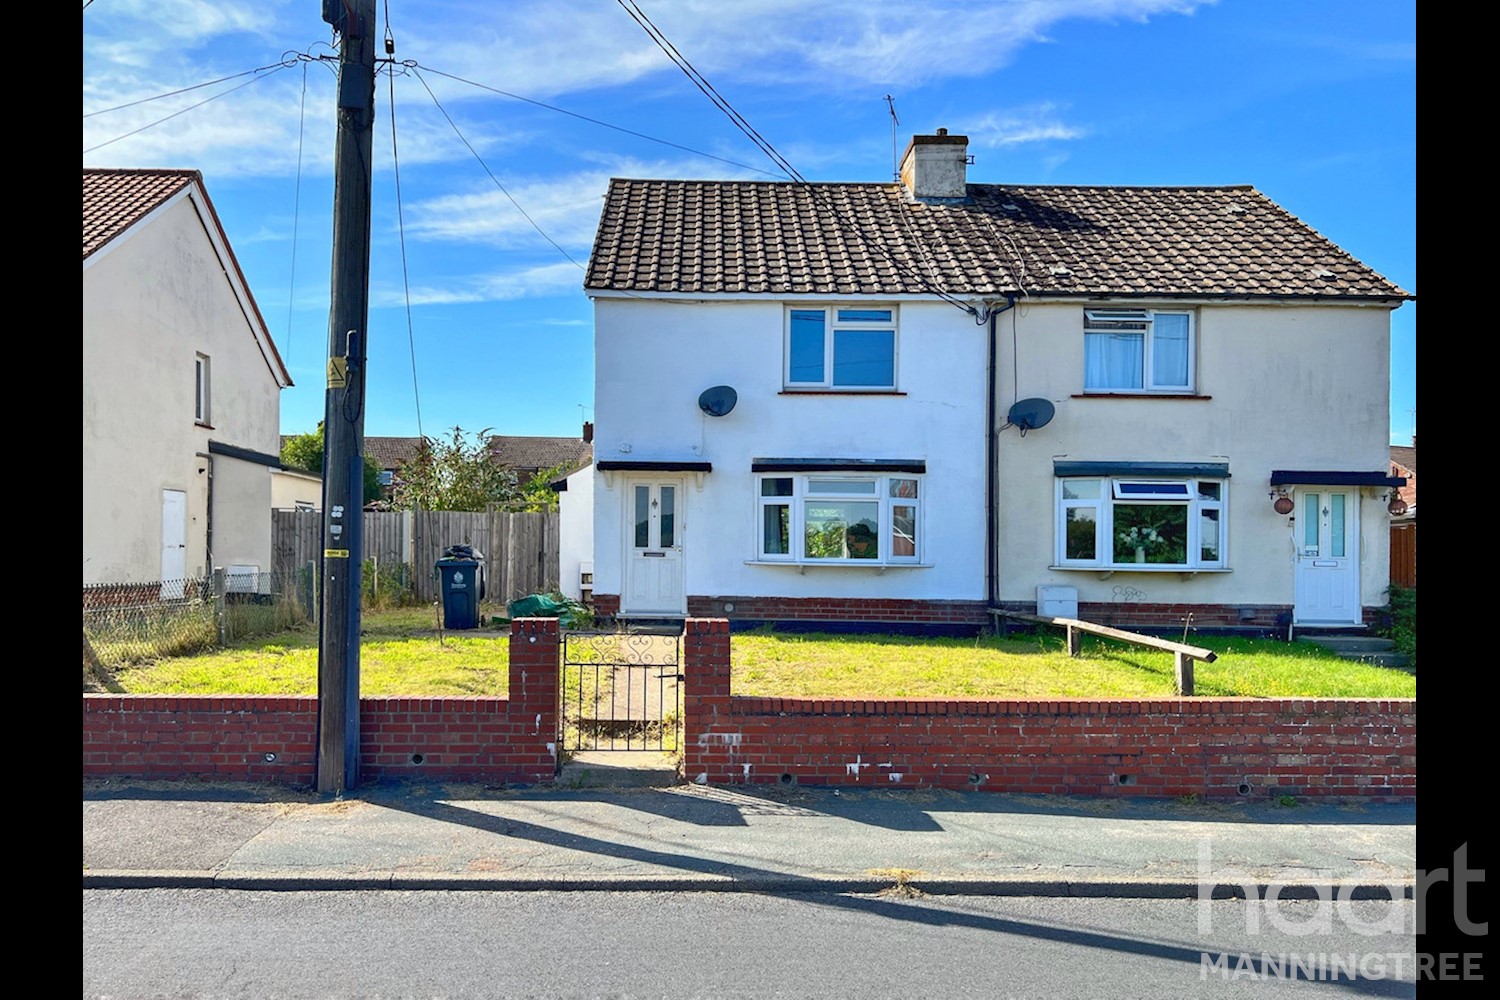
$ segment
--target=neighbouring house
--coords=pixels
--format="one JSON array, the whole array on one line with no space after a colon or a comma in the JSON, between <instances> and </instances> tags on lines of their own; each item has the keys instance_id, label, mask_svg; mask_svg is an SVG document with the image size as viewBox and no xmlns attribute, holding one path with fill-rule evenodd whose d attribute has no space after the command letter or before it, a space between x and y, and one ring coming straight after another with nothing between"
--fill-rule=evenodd
<instances>
[{"instance_id":1,"label":"neighbouring house","mask_svg":"<svg viewBox=\"0 0 1500 1000\"><path fill-rule=\"evenodd\" d=\"M539 472L562 467L572 470L588 463L592 452L592 423L584 423L581 438L537 436L516 436L492 435L488 438L491 452L496 460L517 473L518 484L523 485ZM401 467L413 461L419 453L422 441L420 437L391 437L371 436L365 438L365 454L376 463L380 470L380 483L387 494L398 478ZM283 436L281 440L285 444L289 437Z\"/></svg>"},{"instance_id":2,"label":"neighbouring house","mask_svg":"<svg viewBox=\"0 0 1500 1000\"><path fill-rule=\"evenodd\" d=\"M279 390L292 384L197 170L83 169L83 584L161 582L166 596L181 594L184 581L223 567L241 580L271 565L272 470L278 469Z\"/></svg>"},{"instance_id":3,"label":"neighbouring house","mask_svg":"<svg viewBox=\"0 0 1500 1000\"><path fill-rule=\"evenodd\" d=\"M274 510L316 511L322 509L322 478L320 474L285 466L272 471L272 486L271 505Z\"/></svg>"},{"instance_id":4,"label":"neighbouring house","mask_svg":"<svg viewBox=\"0 0 1500 1000\"><path fill-rule=\"evenodd\" d=\"M376 436L364 438L366 456L380 468L379 480L384 496L388 497L401 467L416 459L422 441L421 437L396 437Z\"/></svg>"},{"instance_id":5,"label":"neighbouring house","mask_svg":"<svg viewBox=\"0 0 1500 1000\"><path fill-rule=\"evenodd\" d=\"M559 588L565 596L592 605L593 589L593 560L594 472L591 462L549 485L558 493L559 570Z\"/></svg>"},{"instance_id":6,"label":"neighbouring house","mask_svg":"<svg viewBox=\"0 0 1500 1000\"><path fill-rule=\"evenodd\" d=\"M1391 504L1390 529L1390 583L1415 588L1417 575L1417 518L1416 437L1414 433L1411 446L1390 446L1390 468L1392 476L1403 478L1406 483L1395 492L1400 502Z\"/></svg>"},{"instance_id":7,"label":"neighbouring house","mask_svg":"<svg viewBox=\"0 0 1500 1000\"><path fill-rule=\"evenodd\" d=\"M584 284L595 305L594 602L602 613L641 618L723 614L735 622L974 631L994 608L1055 613L1138 627L1209 628L1360 627L1385 603L1388 563L1385 495L1395 485L1387 454L1390 313L1411 297L1251 187L1106 187L969 183L967 138L940 132L911 139L896 183L817 183L612 179Z\"/></svg>"}]
</instances>

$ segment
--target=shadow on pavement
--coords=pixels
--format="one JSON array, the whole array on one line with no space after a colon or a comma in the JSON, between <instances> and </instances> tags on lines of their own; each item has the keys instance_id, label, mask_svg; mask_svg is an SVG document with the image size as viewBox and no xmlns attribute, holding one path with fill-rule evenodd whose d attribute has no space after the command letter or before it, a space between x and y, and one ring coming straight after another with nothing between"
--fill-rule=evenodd
<instances>
[{"instance_id":1,"label":"shadow on pavement","mask_svg":"<svg viewBox=\"0 0 1500 1000\"><path fill-rule=\"evenodd\" d=\"M1201 968L1206 955L1208 962L1226 962L1231 970L1241 967L1242 954L1213 951L1186 943L1151 941L1096 931L1060 927L969 912L948 905L926 906L873 897L810 892L804 899L809 903L935 926L957 926L999 934L1027 937L1075 946L1154 957ZM424 817L459 824L494 834L717 878L728 878L752 886L761 881L776 888L764 890L776 895L797 895L799 882L806 882L810 891L821 882L753 866L630 846L575 833L563 833L527 822L480 813L449 802L425 799L415 802L393 798L380 803L391 808L404 808ZM1321 980L1367 996L1415 996L1413 983L1345 974L1340 968ZM1253 952L1243 968L1254 970L1258 976L1270 970Z\"/></svg>"}]
</instances>

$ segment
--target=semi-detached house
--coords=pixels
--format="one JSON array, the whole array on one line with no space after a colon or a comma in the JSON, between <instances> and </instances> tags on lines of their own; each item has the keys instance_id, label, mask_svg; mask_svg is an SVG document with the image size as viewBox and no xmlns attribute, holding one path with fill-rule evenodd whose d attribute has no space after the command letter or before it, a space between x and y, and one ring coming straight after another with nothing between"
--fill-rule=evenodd
<instances>
[{"instance_id":1,"label":"semi-detached house","mask_svg":"<svg viewBox=\"0 0 1500 1000\"><path fill-rule=\"evenodd\" d=\"M599 611L637 618L722 615L740 623L875 624L963 632L986 624L990 607L1035 611L1039 602L1118 625L1205 627L1359 626L1387 601L1390 474L1387 440L1390 312L1412 297L1251 187L1053 187L967 183L967 138L940 132L911 139L896 183L817 183L612 179L584 285L595 304L596 428L593 486L593 596Z\"/></svg>"}]
</instances>

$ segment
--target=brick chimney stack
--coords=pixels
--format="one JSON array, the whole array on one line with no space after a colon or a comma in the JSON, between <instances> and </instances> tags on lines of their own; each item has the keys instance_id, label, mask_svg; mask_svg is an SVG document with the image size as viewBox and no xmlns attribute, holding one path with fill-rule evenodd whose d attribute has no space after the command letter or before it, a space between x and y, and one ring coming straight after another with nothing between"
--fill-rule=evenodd
<instances>
[{"instance_id":1,"label":"brick chimney stack","mask_svg":"<svg viewBox=\"0 0 1500 1000\"><path fill-rule=\"evenodd\" d=\"M586 443L592 443L594 435L594 426L593 422L585 421L582 426L582 440Z\"/></svg>"},{"instance_id":2,"label":"brick chimney stack","mask_svg":"<svg viewBox=\"0 0 1500 1000\"><path fill-rule=\"evenodd\" d=\"M949 135L946 128L938 128L935 135L914 135L901 160L899 171L901 182L910 199L925 202L958 202L966 199L966 169L968 161L968 136Z\"/></svg>"}]
</instances>

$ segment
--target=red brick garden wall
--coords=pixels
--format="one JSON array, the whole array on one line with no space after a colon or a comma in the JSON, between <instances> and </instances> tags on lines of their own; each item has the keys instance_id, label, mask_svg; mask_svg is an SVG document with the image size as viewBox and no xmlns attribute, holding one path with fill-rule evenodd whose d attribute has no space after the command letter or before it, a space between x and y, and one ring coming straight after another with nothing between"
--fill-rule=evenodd
<instances>
[{"instance_id":1,"label":"red brick garden wall","mask_svg":"<svg viewBox=\"0 0 1500 1000\"><path fill-rule=\"evenodd\" d=\"M686 777L713 783L798 783L892 788L931 786L1045 794L1235 797L1292 794L1306 799L1382 801L1414 798L1416 789L1415 706L1414 700L1234 699L1202 698L1100 701L852 701L735 697L730 690L728 626L723 620L689 619L684 640Z\"/></svg>"},{"instance_id":2,"label":"red brick garden wall","mask_svg":"<svg viewBox=\"0 0 1500 1000\"><path fill-rule=\"evenodd\" d=\"M103 695L83 695L83 776L124 776L157 779L195 777L219 780L261 780L305 784L313 782L316 757L317 702L316 698L273 696L262 697Z\"/></svg>"},{"instance_id":3,"label":"red brick garden wall","mask_svg":"<svg viewBox=\"0 0 1500 1000\"><path fill-rule=\"evenodd\" d=\"M511 623L509 698L366 698L361 701L361 777L424 777L439 780L479 780L535 783L551 781L556 769L559 623L552 619L522 619ZM303 697L262 697L83 695L83 775L171 779L262 780L309 785L316 778L317 700Z\"/></svg>"}]
</instances>

